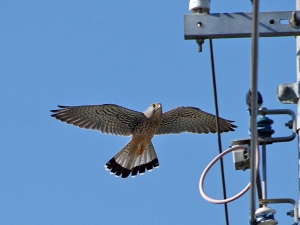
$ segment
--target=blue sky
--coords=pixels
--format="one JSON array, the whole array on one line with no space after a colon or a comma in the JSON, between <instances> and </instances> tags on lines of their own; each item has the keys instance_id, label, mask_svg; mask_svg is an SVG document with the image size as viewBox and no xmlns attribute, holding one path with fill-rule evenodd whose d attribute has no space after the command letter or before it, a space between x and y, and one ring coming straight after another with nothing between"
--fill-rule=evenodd
<instances>
[{"instance_id":1,"label":"blue sky","mask_svg":"<svg viewBox=\"0 0 300 225\"><path fill-rule=\"evenodd\" d=\"M50 109L56 109L57 105L79 105L112 103L143 112L152 102L161 102L164 112L179 106L194 106L214 114L214 107L208 41L204 44L202 53L197 53L197 44L193 41L185 41L183 37L183 14L189 14L187 1L24 1L17 0L0 2L0 64L1 72L0 83L1 123L0 192L0 224L188 224L224 224L223 205L216 205L206 202L200 195L198 189L199 178L205 167L218 153L217 134L201 135L187 134L159 136L152 138L160 163L160 168L144 175L125 179L116 178L103 169L104 164L128 142L129 138L101 134L95 131L86 130L62 123L50 117ZM222 145L224 150L229 146L232 139L248 138L248 115L245 104L245 95L249 87L250 61L250 39L222 39L214 41L215 58L220 115L224 118L236 121L237 131L222 135ZM276 99L276 87L282 83L296 82L295 37L278 38L261 38L259 42L259 87L264 99L264 106L270 109L296 109L296 105L283 105ZM274 144L267 147L268 161L268 198L298 198L297 140L287 143ZM241 190L249 181L249 171L234 171L231 154L224 158L228 196L232 196ZM242 197L228 205L230 224L247 224L249 216L249 192ZM251 12L250 1L211 1L211 12ZM205 183L205 189L208 195L214 198L222 198L220 171L218 163L209 173ZM261 1L261 11L275 11L294 10L294 1L269 1ZM275 137L289 135L291 131L283 127L289 116L270 116L274 121ZM269 205L277 211L276 218L282 224L291 224L293 220L284 214L293 208L289 205Z\"/></svg>"}]
</instances>

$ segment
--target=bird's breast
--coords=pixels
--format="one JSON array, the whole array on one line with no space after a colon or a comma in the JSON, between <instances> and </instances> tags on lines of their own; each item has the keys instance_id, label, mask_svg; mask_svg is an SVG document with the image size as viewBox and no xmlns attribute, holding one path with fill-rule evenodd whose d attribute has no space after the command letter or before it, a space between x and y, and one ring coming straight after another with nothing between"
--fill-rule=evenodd
<instances>
[{"instance_id":1,"label":"bird's breast","mask_svg":"<svg viewBox=\"0 0 300 225\"><path fill-rule=\"evenodd\" d=\"M158 129L160 125L160 119L155 118L151 118L146 120L145 120L141 123L136 126L133 133L133 137L135 135L147 136L148 138L150 135L151 139L152 137L156 132Z\"/></svg>"},{"instance_id":2,"label":"bird's breast","mask_svg":"<svg viewBox=\"0 0 300 225\"><path fill-rule=\"evenodd\" d=\"M150 142L152 138L158 129L160 125L160 120L158 119L148 119L144 121L136 126L132 136L132 140L130 142L130 148L132 152L134 152L139 155L143 153L145 151L144 150Z\"/></svg>"}]
</instances>

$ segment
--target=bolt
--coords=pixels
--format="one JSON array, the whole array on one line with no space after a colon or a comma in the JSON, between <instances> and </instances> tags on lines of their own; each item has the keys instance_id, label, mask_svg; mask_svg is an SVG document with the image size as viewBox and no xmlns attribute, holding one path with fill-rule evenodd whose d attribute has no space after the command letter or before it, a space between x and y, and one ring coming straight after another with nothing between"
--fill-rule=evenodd
<instances>
[{"instance_id":1,"label":"bolt","mask_svg":"<svg viewBox=\"0 0 300 225\"><path fill-rule=\"evenodd\" d=\"M294 121L290 120L286 123L285 122L285 126L289 128L290 129L294 128L293 127L293 122Z\"/></svg>"},{"instance_id":2,"label":"bolt","mask_svg":"<svg viewBox=\"0 0 300 225\"><path fill-rule=\"evenodd\" d=\"M290 26L294 27L294 28L298 26L299 22L297 18L296 12L292 12L292 15L290 19L289 18L289 22Z\"/></svg>"},{"instance_id":3,"label":"bolt","mask_svg":"<svg viewBox=\"0 0 300 225\"><path fill-rule=\"evenodd\" d=\"M294 211L292 210L288 212L287 211L287 215L293 217L294 217Z\"/></svg>"},{"instance_id":4,"label":"bolt","mask_svg":"<svg viewBox=\"0 0 300 225\"><path fill-rule=\"evenodd\" d=\"M198 52L202 52L202 44L204 43L204 39L197 39L196 41L198 45Z\"/></svg>"}]
</instances>

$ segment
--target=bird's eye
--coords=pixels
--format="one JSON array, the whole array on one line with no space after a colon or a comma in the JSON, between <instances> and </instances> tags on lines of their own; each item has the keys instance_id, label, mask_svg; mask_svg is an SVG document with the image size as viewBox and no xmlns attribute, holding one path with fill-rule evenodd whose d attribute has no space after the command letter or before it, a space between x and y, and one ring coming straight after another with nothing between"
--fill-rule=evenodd
<instances>
[{"instance_id":1,"label":"bird's eye","mask_svg":"<svg viewBox=\"0 0 300 225\"><path fill-rule=\"evenodd\" d=\"M155 108L155 104L152 104L152 107Z\"/></svg>"}]
</instances>

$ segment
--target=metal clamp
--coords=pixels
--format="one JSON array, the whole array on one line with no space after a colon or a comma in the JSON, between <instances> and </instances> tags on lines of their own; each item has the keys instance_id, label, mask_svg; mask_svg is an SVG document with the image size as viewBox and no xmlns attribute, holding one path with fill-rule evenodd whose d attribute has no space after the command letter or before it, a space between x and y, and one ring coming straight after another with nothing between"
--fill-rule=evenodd
<instances>
[{"instance_id":1,"label":"metal clamp","mask_svg":"<svg viewBox=\"0 0 300 225\"><path fill-rule=\"evenodd\" d=\"M280 137L274 137L258 138L258 141L259 145L266 144L271 144L275 142L286 142L291 141L295 138L296 134L296 125L295 114L292 110L286 109L274 109L270 110L265 108L261 108L263 109L258 110L258 114L261 115L265 115L269 114L273 115L284 114L290 115L292 117L290 121L288 121L285 125L290 128L292 129L292 134L288 136ZM250 145L251 139L249 138L244 139L232 140L231 143L233 145Z\"/></svg>"},{"instance_id":2,"label":"metal clamp","mask_svg":"<svg viewBox=\"0 0 300 225\"><path fill-rule=\"evenodd\" d=\"M296 203L294 199L286 198L280 198L276 199L259 199L259 204L268 204L285 203L289 203L293 205L293 211L294 221L294 225L297 225L298 223L298 211Z\"/></svg>"}]
</instances>

